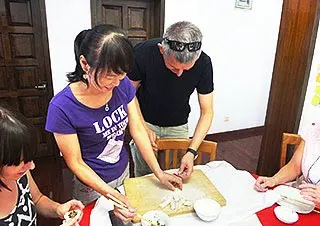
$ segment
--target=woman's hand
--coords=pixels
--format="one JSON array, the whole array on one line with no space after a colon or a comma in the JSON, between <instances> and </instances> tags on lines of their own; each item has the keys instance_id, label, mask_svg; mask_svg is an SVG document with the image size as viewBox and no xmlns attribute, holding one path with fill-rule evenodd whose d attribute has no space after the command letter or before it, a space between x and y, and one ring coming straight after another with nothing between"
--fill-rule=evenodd
<instances>
[{"instance_id":1,"label":"woman's hand","mask_svg":"<svg viewBox=\"0 0 320 226\"><path fill-rule=\"evenodd\" d=\"M174 175L166 173L162 171L158 176L158 178L161 183L162 184L166 186L171 190L175 190L176 187L182 190L182 178L179 176Z\"/></svg>"},{"instance_id":2,"label":"woman's hand","mask_svg":"<svg viewBox=\"0 0 320 226\"><path fill-rule=\"evenodd\" d=\"M84 206L80 201L76 200L71 200L63 204L59 204L56 209L56 212L58 216L62 219L64 218L64 216L68 211L78 209L82 210L84 207ZM64 221L62 225L60 226L76 226L80 225L78 223L81 219L82 215L81 213L81 216L78 218L71 219L67 221Z\"/></svg>"},{"instance_id":3,"label":"woman's hand","mask_svg":"<svg viewBox=\"0 0 320 226\"><path fill-rule=\"evenodd\" d=\"M76 200L71 200L63 204L59 204L56 209L56 212L58 216L62 219L63 219L65 214L69 211L71 210L78 209L82 210L84 207L84 206L80 201Z\"/></svg>"},{"instance_id":4,"label":"woman's hand","mask_svg":"<svg viewBox=\"0 0 320 226\"><path fill-rule=\"evenodd\" d=\"M183 180L187 180L191 175L193 171L194 161L194 155L192 153L188 152L182 157L180 167L178 173L178 174Z\"/></svg>"},{"instance_id":5,"label":"woman's hand","mask_svg":"<svg viewBox=\"0 0 320 226\"><path fill-rule=\"evenodd\" d=\"M131 220L136 216L137 212L137 210L132 207L129 202L127 198L123 195L119 193L113 193L112 196L113 196L117 199L123 202L128 208L128 210L125 210L118 207L114 206L114 214L123 221L126 222Z\"/></svg>"},{"instance_id":6,"label":"woman's hand","mask_svg":"<svg viewBox=\"0 0 320 226\"><path fill-rule=\"evenodd\" d=\"M264 192L268 190L268 188L274 187L276 184L276 183L273 177L258 177L254 185L254 189L260 192Z\"/></svg>"},{"instance_id":7,"label":"woman's hand","mask_svg":"<svg viewBox=\"0 0 320 226\"><path fill-rule=\"evenodd\" d=\"M302 194L304 198L315 203L316 207L316 208L320 208L320 186L304 182L302 182L302 183L299 187L300 190L301 188L301 196Z\"/></svg>"}]
</instances>

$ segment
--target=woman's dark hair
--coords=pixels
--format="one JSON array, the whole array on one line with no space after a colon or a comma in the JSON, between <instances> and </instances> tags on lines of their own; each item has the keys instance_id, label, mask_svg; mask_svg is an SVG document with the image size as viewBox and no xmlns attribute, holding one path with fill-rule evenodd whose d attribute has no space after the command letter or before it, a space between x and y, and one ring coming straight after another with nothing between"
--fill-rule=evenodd
<instances>
[{"instance_id":1,"label":"woman's dark hair","mask_svg":"<svg viewBox=\"0 0 320 226\"><path fill-rule=\"evenodd\" d=\"M23 161L26 163L32 161L34 157L35 151L34 146L32 142L32 128L24 117L18 113L14 113L10 111L6 108L0 106L0 173L3 166L17 166ZM2 186L3 187L8 188L0 179L0 190Z\"/></svg>"},{"instance_id":2,"label":"woman's dark hair","mask_svg":"<svg viewBox=\"0 0 320 226\"><path fill-rule=\"evenodd\" d=\"M90 70L95 70L94 79L98 85L98 76L101 71L112 72L116 74L128 73L133 63L133 48L124 31L112 25L105 24L101 25L98 25L91 29L81 31L74 40L74 49L76 64L75 71L67 74L68 81L71 83L79 81L85 82L88 85L87 79L83 78L84 72L80 64L80 56L83 55L86 59L90 67Z\"/></svg>"}]
</instances>

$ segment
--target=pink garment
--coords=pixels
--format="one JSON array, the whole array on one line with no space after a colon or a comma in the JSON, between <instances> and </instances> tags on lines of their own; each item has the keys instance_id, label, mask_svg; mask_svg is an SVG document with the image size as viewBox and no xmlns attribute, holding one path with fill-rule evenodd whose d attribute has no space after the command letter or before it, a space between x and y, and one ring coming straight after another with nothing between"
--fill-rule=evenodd
<instances>
[{"instance_id":1,"label":"pink garment","mask_svg":"<svg viewBox=\"0 0 320 226\"><path fill-rule=\"evenodd\" d=\"M319 185L320 183L320 121L319 121L308 124L304 129L303 129L300 135L304 139L305 143L304 151L303 155L302 164L302 171L303 175L307 182Z\"/></svg>"}]
</instances>

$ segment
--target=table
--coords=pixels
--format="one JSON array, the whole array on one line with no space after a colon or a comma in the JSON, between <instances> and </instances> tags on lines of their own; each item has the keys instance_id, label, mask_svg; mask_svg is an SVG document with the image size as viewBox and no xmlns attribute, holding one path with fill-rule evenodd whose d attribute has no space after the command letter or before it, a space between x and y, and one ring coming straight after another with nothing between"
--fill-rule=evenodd
<instances>
[{"instance_id":1,"label":"table","mask_svg":"<svg viewBox=\"0 0 320 226\"><path fill-rule=\"evenodd\" d=\"M277 205L275 204L270 207L269 207L257 212L256 214L262 225L270 225L275 226L288 225L279 221L276 217L273 211L274 209ZM299 220L295 223L291 225L295 226L306 225L310 226L315 225L320 225L320 214L318 214L313 212L309 214L299 214ZM80 223L81 226L89 226L91 212L95 205L95 202L89 204L85 207L82 219ZM256 178L258 176L254 175L252 175ZM238 225L236 224L231 224L234 225Z\"/></svg>"}]
</instances>

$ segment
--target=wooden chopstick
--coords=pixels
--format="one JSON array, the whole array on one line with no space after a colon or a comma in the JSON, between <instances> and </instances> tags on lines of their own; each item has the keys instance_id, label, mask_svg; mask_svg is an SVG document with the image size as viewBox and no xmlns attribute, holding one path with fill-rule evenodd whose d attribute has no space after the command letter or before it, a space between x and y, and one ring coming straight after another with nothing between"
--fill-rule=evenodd
<instances>
[{"instance_id":1,"label":"wooden chopstick","mask_svg":"<svg viewBox=\"0 0 320 226\"><path fill-rule=\"evenodd\" d=\"M106 195L109 201L113 203L113 204L119 208L127 211L130 212L126 204L121 201L115 197L110 194L108 194ZM143 217L141 214L137 213L137 217L147 222L153 226L157 226L159 225L150 220Z\"/></svg>"},{"instance_id":2,"label":"wooden chopstick","mask_svg":"<svg viewBox=\"0 0 320 226\"><path fill-rule=\"evenodd\" d=\"M282 195L281 194L281 198L286 200L292 203L293 204L298 204L302 205L300 204L307 206L311 206L309 207L313 206L312 204L304 202L305 201L299 200L292 198Z\"/></svg>"},{"instance_id":3,"label":"wooden chopstick","mask_svg":"<svg viewBox=\"0 0 320 226\"><path fill-rule=\"evenodd\" d=\"M320 210L316 209L313 209L313 212L320 214Z\"/></svg>"}]
</instances>

